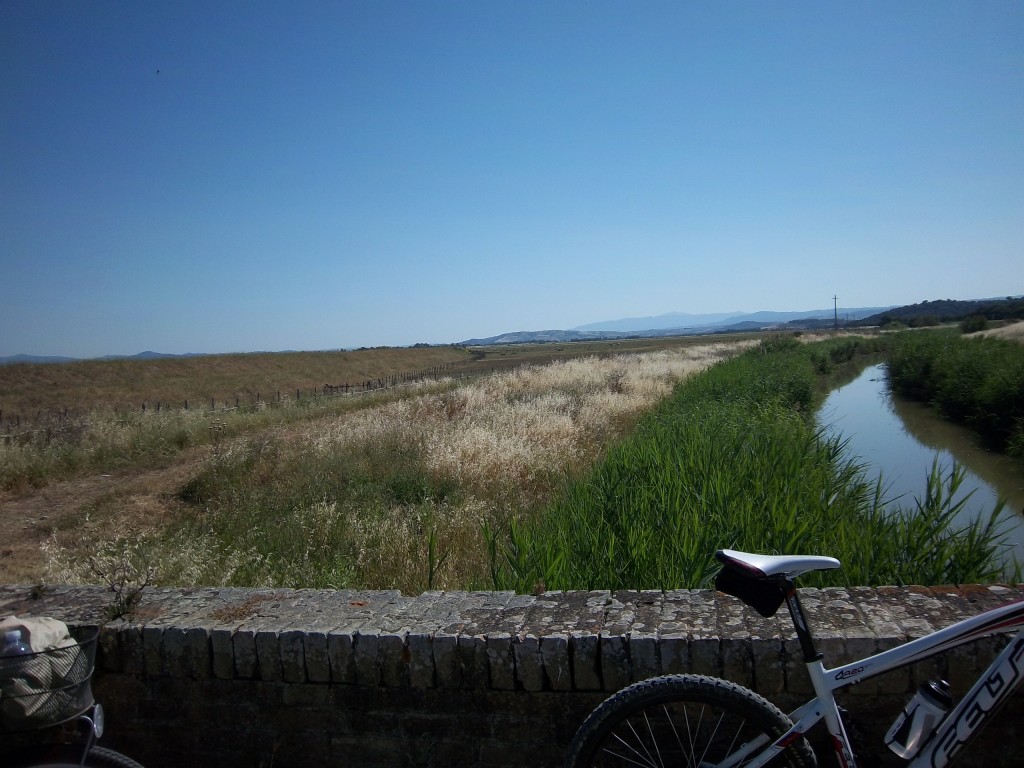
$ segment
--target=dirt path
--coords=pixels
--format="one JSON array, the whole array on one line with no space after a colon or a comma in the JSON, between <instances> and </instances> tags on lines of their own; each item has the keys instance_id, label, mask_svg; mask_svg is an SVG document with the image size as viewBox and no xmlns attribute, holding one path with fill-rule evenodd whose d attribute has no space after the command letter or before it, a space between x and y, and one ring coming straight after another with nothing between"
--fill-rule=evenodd
<instances>
[{"instance_id":1,"label":"dirt path","mask_svg":"<svg viewBox=\"0 0 1024 768\"><path fill-rule=\"evenodd\" d=\"M201 463L201 456L190 456L171 466L158 469L132 469L59 481L25 494L0 494L0 583L40 583L43 579L44 555L40 546L56 531L70 527L93 529L110 521L89 520L89 509L105 498L116 498L119 502L116 524L130 530L152 528L173 515L178 503L173 497L178 488L188 479Z\"/></svg>"}]
</instances>

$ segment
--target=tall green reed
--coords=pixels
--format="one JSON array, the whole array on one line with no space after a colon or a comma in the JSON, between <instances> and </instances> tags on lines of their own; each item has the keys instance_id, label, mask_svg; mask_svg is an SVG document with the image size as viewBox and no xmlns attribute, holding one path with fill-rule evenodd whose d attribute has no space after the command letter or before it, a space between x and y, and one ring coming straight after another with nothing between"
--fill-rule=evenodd
<instances>
[{"instance_id":1,"label":"tall green reed","mask_svg":"<svg viewBox=\"0 0 1024 768\"><path fill-rule=\"evenodd\" d=\"M963 502L952 502L963 472L956 468L948 479L932 471L924 498L911 512L885 501L880 479L871 480L860 466L846 457L845 443L818 432L810 418L816 398L815 367L829 346L806 348L785 339L773 341L678 385L673 397L643 420L631 436L611 449L587 477L570 483L562 496L529 523L510 528L506 547L491 547L494 587L527 591L541 584L550 589L707 587L715 569L711 553L724 547L765 552L822 552L841 558L845 569L816 577L812 582L859 584L988 581L1000 577L998 508L987 521L957 530L950 527Z\"/></svg>"},{"instance_id":2,"label":"tall green reed","mask_svg":"<svg viewBox=\"0 0 1024 768\"><path fill-rule=\"evenodd\" d=\"M1001 339L982 337L964 338L950 331L921 331L901 334L895 342L888 360L889 378L898 393L933 404L948 418L973 428L996 450L1024 459L1024 346Z\"/></svg>"}]
</instances>

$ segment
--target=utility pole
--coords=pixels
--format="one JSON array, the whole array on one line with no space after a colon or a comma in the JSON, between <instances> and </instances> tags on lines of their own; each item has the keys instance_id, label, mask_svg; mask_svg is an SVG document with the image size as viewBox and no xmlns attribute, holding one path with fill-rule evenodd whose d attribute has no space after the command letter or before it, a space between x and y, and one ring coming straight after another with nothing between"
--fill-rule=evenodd
<instances>
[{"instance_id":1,"label":"utility pole","mask_svg":"<svg viewBox=\"0 0 1024 768\"><path fill-rule=\"evenodd\" d=\"M838 325L837 302L837 295L833 295L834 303L834 332L838 332Z\"/></svg>"}]
</instances>

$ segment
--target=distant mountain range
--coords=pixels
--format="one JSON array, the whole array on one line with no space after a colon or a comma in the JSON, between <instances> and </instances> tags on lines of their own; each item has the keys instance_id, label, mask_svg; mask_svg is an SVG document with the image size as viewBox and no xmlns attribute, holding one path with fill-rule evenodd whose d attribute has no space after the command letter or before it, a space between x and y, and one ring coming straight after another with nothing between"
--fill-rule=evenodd
<instances>
[{"instance_id":1,"label":"distant mountain range","mask_svg":"<svg viewBox=\"0 0 1024 768\"><path fill-rule=\"evenodd\" d=\"M518 331L485 338L475 338L457 343L462 346L479 346L497 344L559 342L721 333L766 330L812 330L832 327L836 314L841 325L858 327L896 323L914 324L915 319L939 322L954 322L975 313L995 320L1024 316L1024 296L1010 296L1004 299L951 300L927 301L912 305L899 306L826 309L798 312L761 311L750 313L689 314L676 312L646 317L636 317L591 323L564 330ZM0 365L22 363L75 363L79 358L19 354L0 358ZM187 353L179 355L147 351L129 356L103 356L94 360L147 360L169 358L193 357L212 353Z\"/></svg>"},{"instance_id":2,"label":"distant mountain range","mask_svg":"<svg viewBox=\"0 0 1024 768\"><path fill-rule=\"evenodd\" d=\"M764 330L782 327L792 330L827 327L834 322L836 308L799 312L760 311L753 313L729 313L707 314L670 313L662 315L597 322L565 330L519 331L486 338L470 339L459 343L466 346L515 343L528 343L600 340L635 337L650 337ZM839 321L846 324L886 312L894 307L868 307L864 308L838 308Z\"/></svg>"},{"instance_id":3,"label":"distant mountain range","mask_svg":"<svg viewBox=\"0 0 1024 768\"><path fill-rule=\"evenodd\" d=\"M81 358L54 356L39 356L23 354L19 354L0 358L0 365L23 363L63 363L78 362ZM207 353L194 353L174 354L162 353L151 351L146 351L133 355L111 355L94 358L88 358L94 360L147 360L167 358L175 358L199 356Z\"/></svg>"}]
</instances>

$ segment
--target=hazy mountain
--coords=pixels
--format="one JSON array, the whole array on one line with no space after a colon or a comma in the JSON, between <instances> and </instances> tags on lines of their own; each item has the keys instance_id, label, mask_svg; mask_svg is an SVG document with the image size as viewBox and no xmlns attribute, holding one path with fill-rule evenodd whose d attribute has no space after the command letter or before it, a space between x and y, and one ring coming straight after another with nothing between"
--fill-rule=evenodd
<instances>
[{"instance_id":1,"label":"hazy mountain","mask_svg":"<svg viewBox=\"0 0 1024 768\"><path fill-rule=\"evenodd\" d=\"M0 365L23 363L64 363L73 362L78 358L55 356L41 356L22 354L11 355L13 356L0 357Z\"/></svg>"},{"instance_id":2,"label":"hazy mountain","mask_svg":"<svg viewBox=\"0 0 1024 768\"><path fill-rule=\"evenodd\" d=\"M527 331L512 332L486 338L469 339L458 343L463 346L479 346L499 344L558 342L613 339L639 335L634 333L607 331L551 330Z\"/></svg>"},{"instance_id":3,"label":"hazy mountain","mask_svg":"<svg viewBox=\"0 0 1024 768\"><path fill-rule=\"evenodd\" d=\"M761 311L750 313L734 312L730 313L710 314L669 313L656 316L605 321L575 327L573 330L586 331L608 331L627 332L648 331L662 329L696 329L736 327L751 323L761 324L787 323L795 320L820 319L833 319L836 308L827 308L818 310L795 312ZM866 308L838 308L839 320L851 321L861 319L885 311L891 307L870 307Z\"/></svg>"},{"instance_id":4,"label":"hazy mountain","mask_svg":"<svg viewBox=\"0 0 1024 768\"><path fill-rule=\"evenodd\" d=\"M132 355L110 355L93 358L80 358L56 356L41 356L21 354L10 356L0 357L0 365L24 363L34 364L65 363L75 362L86 359L107 361L114 360L145 360L201 356L207 353L194 353L174 354L145 351Z\"/></svg>"},{"instance_id":5,"label":"hazy mountain","mask_svg":"<svg viewBox=\"0 0 1024 768\"><path fill-rule=\"evenodd\" d=\"M673 312L655 316L626 318L592 323L574 327L574 331L618 331L622 332L641 331L664 328L696 327L712 325L734 318L740 317L743 313L739 312L708 314L693 314L677 312Z\"/></svg>"},{"instance_id":6,"label":"hazy mountain","mask_svg":"<svg viewBox=\"0 0 1024 768\"><path fill-rule=\"evenodd\" d=\"M459 343L466 346L515 343L531 343L610 339L630 337L650 337L764 330L783 327L787 330L811 329L830 326L836 312L834 308L818 310L793 312L761 311L753 313L728 313L701 315L682 313L673 313L643 318L631 318L593 323L567 330L522 331L485 338L470 339ZM838 308L839 322L846 323L856 321L890 309L890 307L871 307L867 308Z\"/></svg>"}]
</instances>

